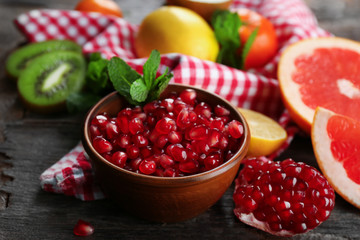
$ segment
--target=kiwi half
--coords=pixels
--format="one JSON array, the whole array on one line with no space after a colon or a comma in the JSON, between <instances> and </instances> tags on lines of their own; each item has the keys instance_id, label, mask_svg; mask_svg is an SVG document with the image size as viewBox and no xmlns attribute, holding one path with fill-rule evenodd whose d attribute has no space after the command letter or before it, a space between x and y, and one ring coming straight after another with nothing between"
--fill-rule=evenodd
<instances>
[{"instance_id":1,"label":"kiwi half","mask_svg":"<svg viewBox=\"0 0 360 240\"><path fill-rule=\"evenodd\" d=\"M72 93L80 91L84 85L85 81L86 62L82 54L69 51L54 51L49 53L43 54L31 61L25 69L20 74L17 84L19 94L25 105L35 112L44 113L52 113L65 109L66 105L66 98Z\"/></svg>"},{"instance_id":2,"label":"kiwi half","mask_svg":"<svg viewBox=\"0 0 360 240\"><path fill-rule=\"evenodd\" d=\"M9 76L15 78L19 77L21 71L25 69L25 68L32 60L41 55L53 51L61 50L68 51L73 51L78 53L82 53L82 48L77 44L69 40L50 40L48 41L40 42L36 43L32 43L28 44L23 47L19 48L10 54L11 55L7 58L6 65L6 70Z\"/></svg>"}]
</instances>

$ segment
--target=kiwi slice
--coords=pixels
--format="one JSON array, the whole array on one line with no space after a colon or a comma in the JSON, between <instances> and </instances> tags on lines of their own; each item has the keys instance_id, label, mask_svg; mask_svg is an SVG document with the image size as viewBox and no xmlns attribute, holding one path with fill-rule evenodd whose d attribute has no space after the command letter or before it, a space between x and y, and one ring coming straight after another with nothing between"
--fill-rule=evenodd
<instances>
[{"instance_id":1,"label":"kiwi slice","mask_svg":"<svg viewBox=\"0 0 360 240\"><path fill-rule=\"evenodd\" d=\"M7 58L6 65L6 70L9 75L14 78L18 78L21 71L25 69L25 68L32 60L41 55L51 51L56 51L60 50L73 51L78 53L82 53L82 48L77 44L69 40L51 40L47 41L34 43L31 43L19 48L10 54L11 55Z\"/></svg>"},{"instance_id":2,"label":"kiwi slice","mask_svg":"<svg viewBox=\"0 0 360 240\"><path fill-rule=\"evenodd\" d=\"M42 55L34 59L28 65L20 74L17 84L19 94L25 105L35 112L46 113L56 112L65 109L66 105L66 98L72 93L80 91L84 85L85 81L86 62L82 54L69 51L54 51Z\"/></svg>"}]
</instances>

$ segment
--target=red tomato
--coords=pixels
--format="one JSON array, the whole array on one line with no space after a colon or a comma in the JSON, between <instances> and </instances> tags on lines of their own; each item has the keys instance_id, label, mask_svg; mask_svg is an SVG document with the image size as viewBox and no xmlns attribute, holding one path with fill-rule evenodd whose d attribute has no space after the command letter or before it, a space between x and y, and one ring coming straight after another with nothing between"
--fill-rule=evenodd
<instances>
[{"instance_id":1,"label":"red tomato","mask_svg":"<svg viewBox=\"0 0 360 240\"><path fill-rule=\"evenodd\" d=\"M258 31L255 39L252 45L245 61L245 69L261 67L267 63L275 54L277 50L278 45L276 33L274 28L271 22L261 15L255 12L248 9L238 9L237 13L242 21L243 25L240 27L239 32L241 42L243 47L245 43L253 31L258 27Z\"/></svg>"},{"instance_id":2,"label":"red tomato","mask_svg":"<svg viewBox=\"0 0 360 240\"><path fill-rule=\"evenodd\" d=\"M117 5L117 3L112 0L82 0L76 5L75 10L86 12L97 12L101 13L115 16L119 17L123 17L121 8Z\"/></svg>"}]
</instances>

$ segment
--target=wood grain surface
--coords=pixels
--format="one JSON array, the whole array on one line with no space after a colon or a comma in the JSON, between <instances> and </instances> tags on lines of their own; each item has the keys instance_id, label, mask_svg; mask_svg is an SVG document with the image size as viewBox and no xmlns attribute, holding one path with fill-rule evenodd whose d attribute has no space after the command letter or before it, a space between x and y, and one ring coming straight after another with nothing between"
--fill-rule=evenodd
<instances>
[{"instance_id":1,"label":"wood grain surface","mask_svg":"<svg viewBox=\"0 0 360 240\"><path fill-rule=\"evenodd\" d=\"M83 202L72 197L44 192L39 188L39 175L70 150L80 139L80 128L83 115L70 116L65 114L48 116L37 115L26 110L20 102L16 90L16 83L7 77L3 68L7 53L25 40L12 24L14 17L25 11L38 8L72 9L77 2L73 0L0 0L0 157L0 239L130 239L277 239L277 238L243 224L236 219L232 211L234 206L232 199L233 185L226 193L212 208L195 218L181 223L169 224L154 223L139 219L121 211L116 205L109 200ZM305 0L318 18L320 26L338 36L360 40L360 29L359 22L360 0ZM360 239L360 212L337 195L335 209L327 221L309 233L293 237L293 239ZM125 18L132 23L139 23L144 16L163 4L163 0L117 0L123 10ZM295 139L288 150L281 155L280 159L290 157L297 161L303 161L313 166L317 167L313 153L310 138L300 134ZM72 230L79 218L91 222L95 228L95 232L92 236L81 238L74 236Z\"/></svg>"}]
</instances>

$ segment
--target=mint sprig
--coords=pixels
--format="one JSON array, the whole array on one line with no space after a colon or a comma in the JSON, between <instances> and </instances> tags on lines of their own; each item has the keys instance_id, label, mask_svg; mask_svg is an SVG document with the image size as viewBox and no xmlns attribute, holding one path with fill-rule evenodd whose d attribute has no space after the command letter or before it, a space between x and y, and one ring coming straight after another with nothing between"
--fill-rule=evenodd
<instances>
[{"instance_id":1,"label":"mint sprig","mask_svg":"<svg viewBox=\"0 0 360 240\"><path fill-rule=\"evenodd\" d=\"M136 105L140 105L158 98L162 91L165 89L173 75L174 74L169 73L167 68L163 74L156 79L156 74L160 64L160 54L157 50L153 50L150 55L143 67L143 77L139 74L129 66L126 62L121 59L117 57L113 57L110 61L108 65L108 72L110 81L112 82L114 87L119 93L125 97L130 104Z\"/></svg>"},{"instance_id":2,"label":"mint sprig","mask_svg":"<svg viewBox=\"0 0 360 240\"><path fill-rule=\"evenodd\" d=\"M258 29L255 29L251 34L244 46L242 48L239 35L239 31L240 27L244 24L241 20L236 12L233 13L228 10L218 10L213 14L211 23L214 30L216 39L220 45L220 50L217 57L216 62L221 63L228 66L239 69L244 69L244 65L246 58L253 43L256 37ZM237 53L240 47L242 54Z\"/></svg>"},{"instance_id":3,"label":"mint sprig","mask_svg":"<svg viewBox=\"0 0 360 240\"><path fill-rule=\"evenodd\" d=\"M114 89L127 99L130 104L137 105L141 105L159 98L160 94L167 86L173 75L170 73L168 68L166 68L164 73L156 79L157 70L158 70L160 63L160 53L154 49L143 67L143 75L141 75L133 69L123 60L117 57L113 57L110 61L102 58L100 53L94 53L90 55L86 73L86 82L84 91L71 94L66 100L67 108L70 113L86 111L105 95Z\"/></svg>"}]
</instances>

